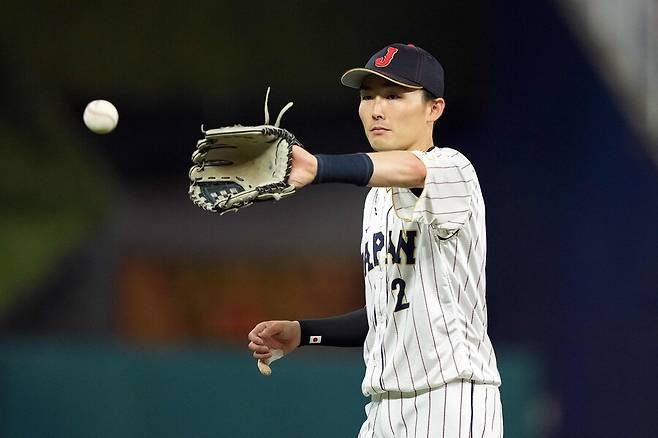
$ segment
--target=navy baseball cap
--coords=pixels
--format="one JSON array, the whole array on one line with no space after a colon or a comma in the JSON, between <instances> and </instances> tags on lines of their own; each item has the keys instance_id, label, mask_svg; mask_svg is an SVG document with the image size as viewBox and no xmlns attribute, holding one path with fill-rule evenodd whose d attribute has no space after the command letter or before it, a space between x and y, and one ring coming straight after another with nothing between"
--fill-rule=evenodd
<instances>
[{"instance_id":1,"label":"navy baseball cap","mask_svg":"<svg viewBox=\"0 0 658 438\"><path fill-rule=\"evenodd\" d=\"M438 60L428 52L411 44L396 43L385 47L371 57L364 67L350 69L341 76L341 84L353 88L360 89L363 81L366 76L373 74L377 75L399 85L414 89L425 89L435 97L443 97L444 91L444 70Z\"/></svg>"}]
</instances>

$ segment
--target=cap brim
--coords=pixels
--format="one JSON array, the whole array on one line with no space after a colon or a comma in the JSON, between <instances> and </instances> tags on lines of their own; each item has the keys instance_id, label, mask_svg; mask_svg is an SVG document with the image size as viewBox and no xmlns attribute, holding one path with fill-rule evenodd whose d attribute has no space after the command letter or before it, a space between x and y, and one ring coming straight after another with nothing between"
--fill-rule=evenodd
<instances>
[{"instance_id":1,"label":"cap brim","mask_svg":"<svg viewBox=\"0 0 658 438\"><path fill-rule=\"evenodd\" d=\"M341 78L341 83L346 86L351 88L360 89L362 85L362 81L368 76L372 74L379 76L391 82L404 87L415 89L422 89L423 87L400 78L377 71L364 68L353 68L344 73Z\"/></svg>"}]
</instances>

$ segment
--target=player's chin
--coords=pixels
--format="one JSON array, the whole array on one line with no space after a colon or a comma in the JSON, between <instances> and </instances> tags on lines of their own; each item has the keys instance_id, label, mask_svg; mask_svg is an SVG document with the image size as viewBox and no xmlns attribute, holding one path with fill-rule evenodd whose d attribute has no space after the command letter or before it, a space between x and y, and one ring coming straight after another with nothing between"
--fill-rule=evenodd
<instances>
[{"instance_id":1,"label":"player's chin","mask_svg":"<svg viewBox=\"0 0 658 438\"><path fill-rule=\"evenodd\" d=\"M369 141L372 149L378 152L382 152L396 150L400 149L395 145L398 144L390 139L386 139L379 137L369 137Z\"/></svg>"}]
</instances>

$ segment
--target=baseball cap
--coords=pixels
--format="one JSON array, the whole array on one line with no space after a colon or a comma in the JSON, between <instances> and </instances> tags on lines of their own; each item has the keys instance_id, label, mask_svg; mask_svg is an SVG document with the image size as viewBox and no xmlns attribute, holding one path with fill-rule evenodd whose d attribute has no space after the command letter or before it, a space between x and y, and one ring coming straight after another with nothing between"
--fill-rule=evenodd
<instances>
[{"instance_id":1,"label":"baseball cap","mask_svg":"<svg viewBox=\"0 0 658 438\"><path fill-rule=\"evenodd\" d=\"M375 53L369 60L364 67L353 68L345 72L341 78L341 83L348 87L359 89L365 77L371 74L377 75L399 85L415 89L425 89L436 97L443 97L444 91L444 70L438 60L428 52L421 48L410 44L395 43L387 46Z\"/></svg>"}]
</instances>

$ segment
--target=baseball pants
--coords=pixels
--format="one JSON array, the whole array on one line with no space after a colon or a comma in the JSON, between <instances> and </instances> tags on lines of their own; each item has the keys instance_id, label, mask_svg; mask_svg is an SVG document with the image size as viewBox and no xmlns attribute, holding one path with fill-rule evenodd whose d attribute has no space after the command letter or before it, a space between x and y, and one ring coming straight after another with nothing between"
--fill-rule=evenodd
<instances>
[{"instance_id":1,"label":"baseball pants","mask_svg":"<svg viewBox=\"0 0 658 438\"><path fill-rule=\"evenodd\" d=\"M443 387L411 393L388 392L371 396L371 402L365 406L367 418L359 431L359 438L409 437L472 438L503 438L502 409L499 390L496 386L476 383L466 380L447 383Z\"/></svg>"}]
</instances>

